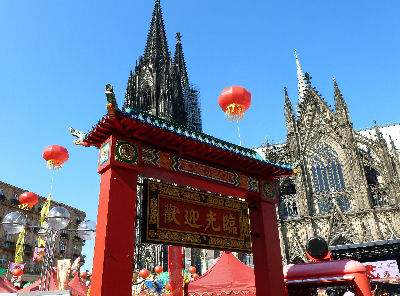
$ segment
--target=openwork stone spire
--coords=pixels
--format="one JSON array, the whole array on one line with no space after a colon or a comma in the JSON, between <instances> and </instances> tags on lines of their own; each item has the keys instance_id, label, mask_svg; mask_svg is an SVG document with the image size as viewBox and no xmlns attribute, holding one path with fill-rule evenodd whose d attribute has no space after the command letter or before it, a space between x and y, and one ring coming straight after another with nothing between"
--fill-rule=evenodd
<instances>
[{"instance_id":1,"label":"openwork stone spire","mask_svg":"<svg viewBox=\"0 0 400 296\"><path fill-rule=\"evenodd\" d=\"M298 57L297 50L294 50L295 54L297 70L298 88L299 98L298 102L296 106L297 113L300 114L301 110L301 105L305 97L306 88L307 86L300 64Z\"/></svg>"},{"instance_id":2,"label":"openwork stone spire","mask_svg":"<svg viewBox=\"0 0 400 296\"><path fill-rule=\"evenodd\" d=\"M181 78L182 85L185 86L189 83L188 77L185 60L184 57L184 53L183 53L181 40L182 36L180 32L177 32L176 35L177 43L176 41L174 60L174 65Z\"/></svg>"},{"instance_id":3,"label":"openwork stone spire","mask_svg":"<svg viewBox=\"0 0 400 296\"><path fill-rule=\"evenodd\" d=\"M154 8L151 22L147 40L144 56L144 60L147 62L152 62L157 65L160 63L166 63L169 59L169 54L164 24L160 2L159 0L156 0Z\"/></svg>"}]
</instances>

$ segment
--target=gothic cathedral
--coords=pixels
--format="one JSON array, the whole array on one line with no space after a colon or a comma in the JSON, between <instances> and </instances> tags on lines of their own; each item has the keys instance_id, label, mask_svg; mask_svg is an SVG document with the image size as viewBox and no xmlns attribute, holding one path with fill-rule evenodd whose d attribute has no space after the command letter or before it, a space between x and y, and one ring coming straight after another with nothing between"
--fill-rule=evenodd
<instances>
[{"instance_id":1,"label":"gothic cathedral","mask_svg":"<svg viewBox=\"0 0 400 296\"><path fill-rule=\"evenodd\" d=\"M286 88L284 110L287 129L287 142L279 145L267 145L263 149L268 160L278 163L291 163L298 168L299 174L280 180L280 201L278 208L283 264L307 262L305 248L308 239L313 236L320 236L326 239L333 254L336 246L348 246L335 249L346 249L348 257L362 261L361 255L357 257L356 253L367 249L369 242L386 241L380 245L389 244L392 239L400 237L400 183L399 179L400 171L399 155L392 140L388 144L375 122L375 138L371 139L354 130L346 103L335 79L333 79L335 108L333 110L311 84L311 78L308 73L303 74L296 54L299 100L295 110L288 96ZM347 257L338 255L338 259Z\"/></svg>"}]
</instances>

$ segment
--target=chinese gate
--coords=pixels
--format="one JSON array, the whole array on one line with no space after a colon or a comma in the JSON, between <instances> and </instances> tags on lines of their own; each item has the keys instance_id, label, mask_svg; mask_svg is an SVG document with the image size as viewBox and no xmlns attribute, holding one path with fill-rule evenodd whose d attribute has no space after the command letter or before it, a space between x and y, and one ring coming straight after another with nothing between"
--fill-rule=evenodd
<instances>
[{"instance_id":1,"label":"chinese gate","mask_svg":"<svg viewBox=\"0 0 400 296\"><path fill-rule=\"evenodd\" d=\"M277 196L274 179L294 174L291 167L272 164L259 158L255 151L232 144L170 122L137 110L131 110L127 114L114 109L102 119L79 143L85 146L94 146L100 149L98 172L101 174L101 178L91 292L94 296L105 295L130 295L131 291L132 267L134 248L137 182L138 175L188 187L245 200L249 209L251 246L253 252L256 290L258 296L269 295L283 295L284 289L280 245L275 207ZM236 249L241 246L244 252L249 246L249 239L240 227L240 217L244 217L240 211L234 207L227 211L204 204L198 204L198 213L191 211L193 202L185 201L178 205L169 194L158 200L164 210L171 206L164 222L163 217L158 230L150 223L147 228L147 234L154 233L153 239L163 240L156 236L163 231L177 232L181 229L170 225L182 224L190 228L193 236L200 235L199 243L223 250ZM174 212L173 205L183 214L178 217L170 214ZM225 234L222 235L223 224L225 219ZM183 218L186 210L189 219ZM203 233L195 226L201 225ZM189 244L196 245L196 238ZM221 223L217 225L217 214ZM205 194L205 198L214 196ZM180 242L165 242L178 244Z\"/></svg>"}]
</instances>

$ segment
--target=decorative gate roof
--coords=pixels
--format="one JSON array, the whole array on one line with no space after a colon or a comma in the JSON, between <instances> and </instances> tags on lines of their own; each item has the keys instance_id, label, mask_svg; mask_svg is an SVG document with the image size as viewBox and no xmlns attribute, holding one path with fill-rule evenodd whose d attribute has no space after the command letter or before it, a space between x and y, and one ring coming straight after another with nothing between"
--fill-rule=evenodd
<instances>
[{"instance_id":1,"label":"decorative gate roof","mask_svg":"<svg viewBox=\"0 0 400 296\"><path fill-rule=\"evenodd\" d=\"M262 159L258 153L252 149L242 147L186 127L155 116L136 109L130 109L129 112L122 112L116 109L115 114L107 114L87 133L81 143L83 146L93 146L100 148L101 144L108 139L111 134L122 135L131 139L141 141L147 144L164 148L177 153L182 156L187 156L208 162L212 162L221 165L234 169L261 176L266 174L274 179L293 174L293 167L286 165L280 165L271 163Z\"/></svg>"}]
</instances>

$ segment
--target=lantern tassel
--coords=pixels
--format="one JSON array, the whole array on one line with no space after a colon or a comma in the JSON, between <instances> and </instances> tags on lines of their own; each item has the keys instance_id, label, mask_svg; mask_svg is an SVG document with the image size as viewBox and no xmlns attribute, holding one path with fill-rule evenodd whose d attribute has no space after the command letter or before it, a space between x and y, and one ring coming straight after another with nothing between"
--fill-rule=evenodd
<instances>
[{"instance_id":1,"label":"lantern tassel","mask_svg":"<svg viewBox=\"0 0 400 296\"><path fill-rule=\"evenodd\" d=\"M226 117L231 121L238 121L242 120L244 114L246 109L244 105L235 103L232 103L226 107L226 111L225 116Z\"/></svg>"},{"instance_id":2,"label":"lantern tassel","mask_svg":"<svg viewBox=\"0 0 400 296\"><path fill-rule=\"evenodd\" d=\"M62 162L61 162L57 160L51 159L47 161L47 166L49 169L53 169L53 170L57 169L61 169L62 167Z\"/></svg>"}]
</instances>

